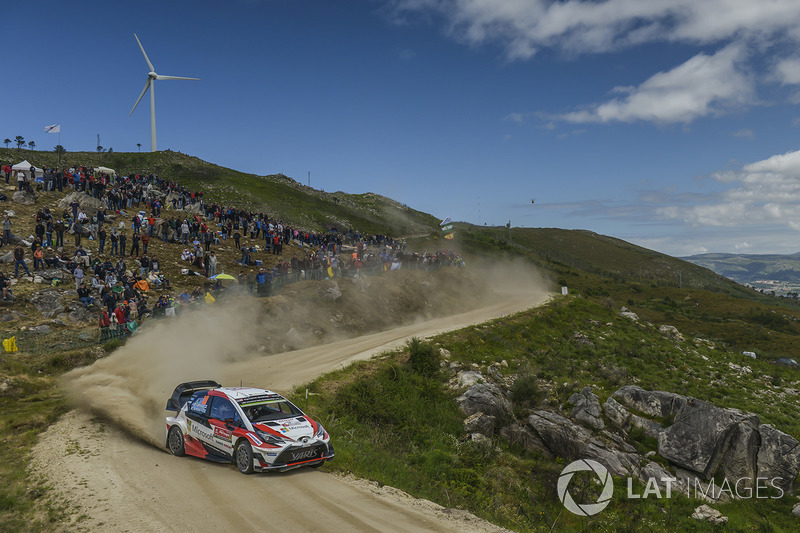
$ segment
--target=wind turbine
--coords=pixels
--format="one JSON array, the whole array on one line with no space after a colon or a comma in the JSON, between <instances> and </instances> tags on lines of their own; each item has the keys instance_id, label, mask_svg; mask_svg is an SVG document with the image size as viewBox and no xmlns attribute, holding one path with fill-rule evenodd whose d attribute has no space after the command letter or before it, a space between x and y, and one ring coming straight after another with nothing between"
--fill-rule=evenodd
<instances>
[{"instance_id":1,"label":"wind turbine","mask_svg":"<svg viewBox=\"0 0 800 533\"><path fill-rule=\"evenodd\" d=\"M147 90L150 89L150 102L151 108L150 112L151 118L151 152L156 152L156 133L155 110L154 81L157 80L199 80L198 78L167 76L157 74L144 49L136 34L134 34L137 42L143 54L149 68L150 69L145 86L142 92L133 107L129 115L130 117Z\"/></svg>"}]
</instances>

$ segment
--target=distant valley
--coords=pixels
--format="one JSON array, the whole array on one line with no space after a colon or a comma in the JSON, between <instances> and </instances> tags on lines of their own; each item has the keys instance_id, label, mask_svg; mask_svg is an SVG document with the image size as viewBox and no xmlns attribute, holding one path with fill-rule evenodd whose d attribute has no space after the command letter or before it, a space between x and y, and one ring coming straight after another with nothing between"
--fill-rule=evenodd
<instances>
[{"instance_id":1,"label":"distant valley","mask_svg":"<svg viewBox=\"0 0 800 533\"><path fill-rule=\"evenodd\" d=\"M770 254L758 255L714 253L689 256L681 258L694 264L705 267L738 283L769 293L773 291L777 295L785 295L797 293L800 288L800 253L788 255Z\"/></svg>"}]
</instances>

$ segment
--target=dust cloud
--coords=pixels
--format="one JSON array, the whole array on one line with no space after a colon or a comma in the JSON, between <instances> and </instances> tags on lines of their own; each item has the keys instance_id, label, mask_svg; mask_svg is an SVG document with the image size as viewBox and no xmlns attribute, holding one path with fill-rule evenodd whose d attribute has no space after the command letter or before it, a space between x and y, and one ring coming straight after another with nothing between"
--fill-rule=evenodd
<instances>
[{"instance_id":1,"label":"dust cloud","mask_svg":"<svg viewBox=\"0 0 800 533\"><path fill-rule=\"evenodd\" d=\"M170 320L151 321L111 355L88 366L71 371L63 376L63 383L71 398L80 406L110 421L136 437L161 448L165 441L164 411L167 400L176 386L182 382L217 378L224 364L253 356L255 352L257 305L250 299L238 299L229 302L188 312Z\"/></svg>"},{"instance_id":2,"label":"dust cloud","mask_svg":"<svg viewBox=\"0 0 800 533\"><path fill-rule=\"evenodd\" d=\"M549 282L528 263L507 261L472 264L465 269L443 268L436 271L402 270L366 278L298 282L283 289L279 295L265 299L235 297L184 313L173 319L151 320L115 352L89 366L73 370L63 376L63 385L77 405L117 425L132 436L159 447L165 443L164 409L168 398L179 382L212 379L229 386L236 384L220 382L225 366L236 362L333 342L481 308L510 298L531 295L531 304L548 291Z\"/></svg>"}]
</instances>

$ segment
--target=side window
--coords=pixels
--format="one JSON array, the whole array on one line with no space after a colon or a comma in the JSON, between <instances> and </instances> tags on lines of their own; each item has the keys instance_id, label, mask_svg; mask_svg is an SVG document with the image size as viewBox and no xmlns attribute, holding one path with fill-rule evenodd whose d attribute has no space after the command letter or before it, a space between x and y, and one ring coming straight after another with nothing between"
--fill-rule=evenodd
<instances>
[{"instance_id":1,"label":"side window","mask_svg":"<svg viewBox=\"0 0 800 533\"><path fill-rule=\"evenodd\" d=\"M201 392L203 393L195 394L189 401L187 410L192 413L202 415L206 415L210 402L211 397L209 397L206 392Z\"/></svg>"},{"instance_id":2,"label":"side window","mask_svg":"<svg viewBox=\"0 0 800 533\"><path fill-rule=\"evenodd\" d=\"M215 396L213 400L209 417L213 419L222 420L232 419L236 422L240 422L241 420L233 404L226 398Z\"/></svg>"}]
</instances>

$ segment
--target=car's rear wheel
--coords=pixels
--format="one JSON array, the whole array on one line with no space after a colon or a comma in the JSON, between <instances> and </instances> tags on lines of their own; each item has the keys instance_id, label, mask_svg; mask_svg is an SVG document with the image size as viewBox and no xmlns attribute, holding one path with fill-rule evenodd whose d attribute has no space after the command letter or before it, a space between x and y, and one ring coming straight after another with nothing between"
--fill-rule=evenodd
<instances>
[{"instance_id":1,"label":"car's rear wheel","mask_svg":"<svg viewBox=\"0 0 800 533\"><path fill-rule=\"evenodd\" d=\"M168 447L170 452L174 455L180 457L185 455L184 436L179 426L175 425L170 428L168 435Z\"/></svg>"},{"instance_id":2,"label":"car's rear wheel","mask_svg":"<svg viewBox=\"0 0 800 533\"><path fill-rule=\"evenodd\" d=\"M253 462L253 454L251 445L246 439L242 439L237 443L235 451L235 458L237 467L242 474L250 474L254 471Z\"/></svg>"}]
</instances>

